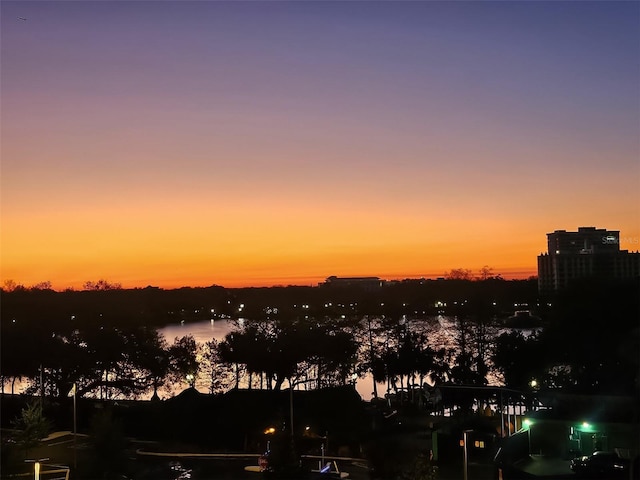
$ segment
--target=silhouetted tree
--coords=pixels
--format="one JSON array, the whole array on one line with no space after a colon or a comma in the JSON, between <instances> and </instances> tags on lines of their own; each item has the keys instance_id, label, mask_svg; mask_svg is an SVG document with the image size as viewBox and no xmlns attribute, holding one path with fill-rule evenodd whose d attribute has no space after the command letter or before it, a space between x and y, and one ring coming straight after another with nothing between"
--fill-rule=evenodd
<instances>
[{"instance_id":1,"label":"silhouetted tree","mask_svg":"<svg viewBox=\"0 0 640 480\"><path fill-rule=\"evenodd\" d=\"M48 290L52 290L52 285L50 281L44 281L35 284L28 288L31 290L34 291Z\"/></svg>"},{"instance_id":2,"label":"silhouetted tree","mask_svg":"<svg viewBox=\"0 0 640 480\"><path fill-rule=\"evenodd\" d=\"M89 281L84 282L83 287L84 290L104 291L105 290L120 290L122 287L120 283L111 283L104 279L101 279L95 282Z\"/></svg>"},{"instance_id":3,"label":"silhouetted tree","mask_svg":"<svg viewBox=\"0 0 640 480\"><path fill-rule=\"evenodd\" d=\"M343 382L347 380L345 371L353 371L353 364L357 347L350 335L328 325L318 326L317 322L305 319L299 320L278 319L258 322L245 322L244 326L228 334L218 346L221 360L228 363L245 365L248 372L266 375L267 387L279 390L287 378L292 384L304 375L309 376L310 370L315 370L316 382L319 374L324 380L333 382L331 378L343 377Z\"/></svg>"},{"instance_id":4,"label":"silhouetted tree","mask_svg":"<svg viewBox=\"0 0 640 480\"><path fill-rule=\"evenodd\" d=\"M33 383L29 393L37 393L43 387L46 394L65 398L73 385L77 385L76 396L81 397L91 393L100 398L110 398L117 395L133 399L151 389L155 390L165 383L168 371L168 354L166 343L156 330L142 327L127 329L86 327L66 333L54 333L34 355L42 367L44 386L39 384L39 370L32 373Z\"/></svg>"},{"instance_id":5,"label":"silhouetted tree","mask_svg":"<svg viewBox=\"0 0 640 480\"><path fill-rule=\"evenodd\" d=\"M175 339L173 344L169 347L170 365L170 373L175 382L187 382L190 387L194 387L199 370L199 363L197 357L198 347L197 343L191 334Z\"/></svg>"},{"instance_id":6,"label":"silhouetted tree","mask_svg":"<svg viewBox=\"0 0 640 480\"><path fill-rule=\"evenodd\" d=\"M480 270L478 279L482 281L488 280L489 279L494 278L493 272L493 268L492 268L487 265L484 265Z\"/></svg>"},{"instance_id":7,"label":"silhouetted tree","mask_svg":"<svg viewBox=\"0 0 640 480\"><path fill-rule=\"evenodd\" d=\"M13 422L13 426L17 431L16 439L18 443L24 450L25 458L28 456L29 450L39 444L40 440L47 436L51 427L51 423L44 417L41 404L38 400L32 400L26 407L21 410L21 414Z\"/></svg>"},{"instance_id":8,"label":"silhouetted tree","mask_svg":"<svg viewBox=\"0 0 640 480\"><path fill-rule=\"evenodd\" d=\"M128 337L126 346L129 358L129 363L132 369L130 373L135 376L140 385L141 389L153 388L153 393L152 398L158 398L158 390L167 384L171 367L171 358L168 344L166 340L157 330L143 327L132 331Z\"/></svg>"},{"instance_id":9,"label":"silhouetted tree","mask_svg":"<svg viewBox=\"0 0 640 480\"><path fill-rule=\"evenodd\" d=\"M8 279L3 282L2 292L3 291L5 292L9 292L22 291L27 289L22 284L18 284L17 282L12 279Z\"/></svg>"},{"instance_id":10,"label":"silhouetted tree","mask_svg":"<svg viewBox=\"0 0 640 480\"><path fill-rule=\"evenodd\" d=\"M453 269L445 274L445 278L449 280L464 280L469 281L474 279L473 274L471 270L462 268Z\"/></svg>"},{"instance_id":11,"label":"silhouetted tree","mask_svg":"<svg viewBox=\"0 0 640 480\"><path fill-rule=\"evenodd\" d=\"M541 378L542 366L540 360L543 356L537 336L533 335L526 337L519 331L512 331L503 333L497 337L495 349L490 357L495 368L502 376L506 386L515 389L526 390L531 380L535 378L540 382Z\"/></svg>"},{"instance_id":12,"label":"silhouetted tree","mask_svg":"<svg viewBox=\"0 0 640 480\"><path fill-rule=\"evenodd\" d=\"M209 393L213 394L221 392L229 386L231 375L231 369L229 365L224 363L221 358L217 341L213 339L202 346L202 353L203 361L200 365L201 373L209 379Z\"/></svg>"}]
</instances>

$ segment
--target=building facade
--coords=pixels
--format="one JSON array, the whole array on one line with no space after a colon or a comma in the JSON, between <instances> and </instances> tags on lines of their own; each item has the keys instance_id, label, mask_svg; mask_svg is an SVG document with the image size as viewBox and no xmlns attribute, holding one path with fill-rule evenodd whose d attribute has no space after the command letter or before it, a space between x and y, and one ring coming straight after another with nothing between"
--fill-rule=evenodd
<instances>
[{"instance_id":1,"label":"building facade","mask_svg":"<svg viewBox=\"0 0 640 480\"><path fill-rule=\"evenodd\" d=\"M355 287L367 290L375 290L385 286L385 281L380 279L379 277L344 277L330 276L324 282L319 284L320 286L331 287Z\"/></svg>"},{"instance_id":2,"label":"building facade","mask_svg":"<svg viewBox=\"0 0 640 480\"><path fill-rule=\"evenodd\" d=\"M591 227L579 227L577 232L570 232L563 230L557 230L547 234L548 251L538 256L538 275L539 289L541 293L550 293L566 288L573 280L586 278L605 279L617 279L636 278L640 276L640 253L620 249L620 238L619 231L613 231Z\"/></svg>"}]
</instances>

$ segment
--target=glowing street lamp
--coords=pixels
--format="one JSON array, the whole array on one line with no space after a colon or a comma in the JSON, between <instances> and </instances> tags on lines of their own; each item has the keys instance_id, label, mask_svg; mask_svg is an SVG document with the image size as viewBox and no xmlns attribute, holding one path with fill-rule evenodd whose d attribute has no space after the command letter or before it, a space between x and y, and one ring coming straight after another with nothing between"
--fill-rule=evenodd
<instances>
[{"instance_id":1,"label":"glowing street lamp","mask_svg":"<svg viewBox=\"0 0 640 480\"><path fill-rule=\"evenodd\" d=\"M33 462L34 464L34 479L36 480L40 480L41 462L49 460L49 458L41 458L37 460L26 460L24 461L29 463Z\"/></svg>"}]
</instances>

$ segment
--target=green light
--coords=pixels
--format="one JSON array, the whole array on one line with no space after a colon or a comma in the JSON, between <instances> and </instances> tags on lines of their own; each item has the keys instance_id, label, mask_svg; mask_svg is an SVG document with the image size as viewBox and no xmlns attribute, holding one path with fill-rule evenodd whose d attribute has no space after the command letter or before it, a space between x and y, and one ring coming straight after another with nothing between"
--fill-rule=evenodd
<instances>
[{"instance_id":1,"label":"green light","mask_svg":"<svg viewBox=\"0 0 640 480\"><path fill-rule=\"evenodd\" d=\"M584 432L589 432L593 431L593 425L587 422L588 421L583 421L580 425L580 430Z\"/></svg>"},{"instance_id":2,"label":"green light","mask_svg":"<svg viewBox=\"0 0 640 480\"><path fill-rule=\"evenodd\" d=\"M530 419L526 418L528 419L524 419L523 423L526 428L530 428L533 423Z\"/></svg>"}]
</instances>

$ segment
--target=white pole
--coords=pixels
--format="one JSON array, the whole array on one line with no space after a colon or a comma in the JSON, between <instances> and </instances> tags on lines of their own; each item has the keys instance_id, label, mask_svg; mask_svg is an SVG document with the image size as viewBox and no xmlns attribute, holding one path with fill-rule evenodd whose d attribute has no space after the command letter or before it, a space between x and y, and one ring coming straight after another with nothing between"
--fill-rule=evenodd
<instances>
[{"instance_id":1,"label":"white pole","mask_svg":"<svg viewBox=\"0 0 640 480\"><path fill-rule=\"evenodd\" d=\"M73 437L74 443L74 469L78 468L77 467L77 451L76 447L77 427L77 416L76 411L77 413L76 402L76 396L77 386L74 381L73 388L73 419L74 439Z\"/></svg>"},{"instance_id":2,"label":"white pole","mask_svg":"<svg viewBox=\"0 0 640 480\"><path fill-rule=\"evenodd\" d=\"M463 433L463 478L464 480L468 480L468 434L473 430L465 430Z\"/></svg>"},{"instance_id":3,"label":"white pole","mask_svg":"<svg viewBox=\"0 0 640 480\"><path fill-rule=\"evenodd\" d=\"M294 432L293 417L294 413L293 406L293 384L294 383L290 382L290 431L292 440L293 442Z\"/></svg>"}]
</instances>

